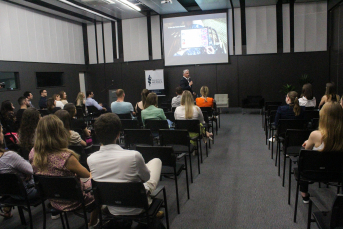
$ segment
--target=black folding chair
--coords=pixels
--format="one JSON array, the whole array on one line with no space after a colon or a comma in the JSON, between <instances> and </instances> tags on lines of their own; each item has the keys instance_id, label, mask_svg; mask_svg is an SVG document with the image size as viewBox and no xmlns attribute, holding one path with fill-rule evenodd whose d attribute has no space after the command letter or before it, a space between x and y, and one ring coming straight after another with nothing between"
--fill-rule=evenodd
<instances>
[{"instance_id":1,"label":"black folding chair","mask_svg":"<svg viewBox=\"0 0 343 229\"><path fill-rule=\"evenodd\" d=\"M267 131L266 126L267 128L267 121L269 113L268 114L269 110L276 110L277 110L278 106L279 106L283 103L281 102L269 101L266 101L262 112L262 127L264 127L264 130ZM272 108L269 106L274 106L274 108ZM276 109L275 108L276 106Z\"/></svg>"},{"instance_id":2,"label":"black folding chair","mask_svg":"<svg viewBox=\"0 0 343 229\"><path fill-rule=\"evenodd\" d=\"M155 158L159 158L162 162L162 170L161 175L172 176L174 176L177 204L177 210L179 215L180 213L179 201L178 188L178 183L177 178L181 173L184 169L186 173L186 179L187 193L188 199L190 198L189 191L188 175L187 164L187 160L185 156L184 155L180 155L177 157L173 150L172 146L137 146L135 149L141 153L145 161L147 162ZM183 157L185 161L184 165L183 163L176 162L177 158L182 158Z\"/></svg>"},{"instance_id":3,"label":"black folding chair","mask_svg":"<svg viewBox=\"0 0 343 229\"><path fill-rule=\"evenodd\" d=\"M150 130L146 129L126 129L124 130L125 148L130 149L135 149L135 148L137 144L144 145L148 145L153 146L153 138Z\"/></svg>"},{"instance_id":4,"label":"black folding chair","mask_svg":"<svg viewBox=\"0 0 343 229\"><path fill-rule=\"evenodd\" d=\"M175 119L174 112L165 112L165 114L166 118L174 123L175 123Z\"/></svg>"},{"instance_id":5,"label":"black folding chair","mask_svg":"<svg viewBox=\"0 0 343 229\"><path fill-rule=\"evenodd\" d=\"M205 125L204 124L205 129L209 132L213 132L211 133L215 132L213 130L213 122L211 122L208 114L207 111L202 111L203 117L204 117ZM211 141L209 141L209 149L211 149ZM213 141L213 145L214 143L214 134L212 137Z\"/></svg>"},{"instance_id":6,"label":"black folding chair","mask_svg":"<svg viewBox=\"0 0 343 229\"><path fill-rule=\"evenodd\" d=\"M49 115L49 114L48 110L44 110L40 109L41 110L37 110L40 112L42 118L43 117L47 115Z\"/></svg>"},{"instance_id":7,"label":"black folding chair","mask_svg":"<svg viewBox=\"0 0 343 229\"><path fill-rule=\"evenodd\" d=\"M124 114L117 114L120 119L132 119L132 117L131 113L128 113Z\"/></svg>"},{"instance_id":8,"label":"black folding chair","mask_svg":"<svg viewBox=\"0 0 343 229\"><path fill-rule=\"evenodd\" d=\"M319 126L319 118L313 118L311 122L312 126L310 127L314 130L317 130Z\"/></svg>"},{"instance_id":9,"label":"black folding chair","mask_svg":"<svg viewBox=\"0 0 343 229\"><path fill-rule=\"evenodd\" d=\"M122 132L125 129L138 129L140 128L139 124L137 120L129 119L121 119L122 128Z\"/></svg>"},{"instance_id":10,"label":"black folding chair","mask_svg":"<svg viewBox=\"0 0 343 229\"><path fill-rule=\"evenodd\" d=\"M50 176L34 175L35 185L40 195L43 208L43 228L46 229L46 211L45 207L44 200L49 199L58 200L79 202L81 204L80 207L72 211L76 215L84 218L85 223L85 227L88 229L88 225L87 212L92 212L96 207L94 202L87 206L85 206L83 193L81 189L80 182L75 176L67 177ZM62 215L64 213L66 224L68 229L69 229L69 224L67 215L67 211L60 211L53 208L53 209L60 214L63 228L65 228L64 221ZM83 214L76 212L82 208Z\"/></svg>"},{"instance_id":11,"label":"black folding chair","mask_svg":"<svg viewBox=\"0 0 343 229\"><path fill-rule=\"evenodd\" d=\"M329 210L322 206L318 199L314 197L310 197L308 216L308 223L307 228L310 229L310 226L311 222L316 222L317 225L319 229L320 229L343 228L343 196L342 194L338 194L335 198L332 208ZM317 207L318 211L316 211L311 214L312 211L312 204L313 204ZM311 215L313 216L313 219L311 219Z\"/></svg>"},{"instance_id":12,"label":"black folding chair","mask_svg":"<svg viewBox=\"0 0 343 229\"><path fill-rule=\"evenodd\" d=\"M199 108L203 111L201 112L207 112L209 119L210 123L211 122L212 127L212 131L213 133L214 122L216 125L216 136L218 133L218 126L217 119L214 115L214 109L211 107L201 107Z\"/></svg>"},{"instance_id":13,"label":"black folding chair","mask_svg":"<svg viewBox=\"0 0 343 229\"><path fill-rule=\"evenodd\" d=\"M145 122L145 129L150 129L152 134L157 142L159 142L158 130L159 131L161 129L169 129L169 125L167 120L160 120L150 119L146 119Z\"/></svg>"},{"instance_id":14,"label":"black folding chair","mask_svg":"<svg viewBox=\"0 0 343 229\"><path fill-rule=\"evenodd\" d=\"M311 184L315 182L321 182L326 183L333 182L337 182L342 184L343 180L343 152L339 151L339 152L332 151L326 152L321 151L305 150L301 150L298 161L298 168L294 168L294 174L297 184L295 203L294 218L294 222L296 222L297 210L300 183L306 183Z\"/></svg>"},{"instance_id":15,"label":"black folding chair","mask_svg":"<svg viewBox=\"0 0 343 229\"><path fill-rule=\"evenodd\" d=\"M93 119L101 115L101 111L99 110L94 106L87 106L88 114L89 115L91 119Z\"/></svg>"},{"instance_id":16,"label":"black folding chair","mask_svg":"<svg viewBox=\"0 0 343 229\"><path fill-rule=\"evenodd\" d=\"M176 154L187 153L185 154L189 156L190 171L191 179L191 183L193 183L192 163L191 156L192 158L192 153L195 148L190 142L190 139L189 134L187 130L173 130L165 129L167 130L160 129L162 130L159 130L160 141L160 145L163 146L173 146L174 151ZM200 175L200 164L199 155L198 157L198 171Z\"/></svg>"},{"instance_id":17,"label":"black folding chair","mask_svg":"<svg viewBox=\"0 0 343 229\"><path fill-rule=\"evenodd\" d=\"M21 222L22 225L26 225L26 221L24 216L23 209L29 213L30 224L30 228L33 229L33 220L32 216L31 207L32 206L36 207L42 203L40 198L29 200L22 179L18 175L14 174L0 174L0 196L3 196L0 200L0 204L3 204L10 207L18 206L18 210ZM12 195L17 196L21 198L22 200L15 199L10 197Z\"/></svg>"},{"instance_id":18,"label":"black folding chair","mask_svg":"<svg viewBox=\"0 0 343 229\"><path fill-rule=\"evenodd\" d=\"M92 179L92 189L95 197L95 201L99 211L100 224L100 228L103 228L103 221L119 218L129 219L137 221L146 223L148 227L146 228L151 228L152 222L156 217L156 215L161 207L164 207L165 211L167 228L169 229L169 219L167 203L166 192L165 187L163 186L158 187L153 194L155 196L162 191L164 199L153 198L153 202L149 206L145 188L144 187L143 183L139 182L111 183L113 182L102 182L96 181ZM140 208L142 209L142 213L138 215L133 215L107 216L104 220L103 218L101 209L102 205L113 206L113 207Z\"/></svg>"},{"instance_id":19,"label":"black folding chair","mask_svg":"<svg viewBox=\"0 0 343 229\"><path fill-rule=\"evenodd\" d=\"M85 152L84 148L81 146L76 146L70 145L67 147L71 150L72 150L80 156L79 161L81 165L85 167L89 172L90 170L87 163L87 159L88 155Z\"/></svg>"},{"instance_id":20,"label":"black folding chair","mask_svg":"<svg viewBox=\"0 0 343 229\"><path fill-rule=\"evenodd\" d=\"M277 161L278 163L278 176L280 176L280 171L281 143L283 144L284 142L286 131L289 129L304 129L306 124L307 123L303 120L282 119L280 119L278 124L277 127L277 133L276 138L277 144L276 155L275 166L277 166Z\"/></svg>"},{"instance_id":21,"label":"black folding chair","mask_svg":"<svg viewBox=\"0 0 343 229\"><path fill-rule=\"evenodd\" d=\"M319 118L319 110L305 110L304 113L304 117L305 121L309 124L311 124L312 119L317 118Z\"/></svg>"},{"instance_id":22,"label":"black folding chair","mask_svg":"<svg viewBox=\"0 0 343 229\"><path fill-rule=\"evenodd\" d=\"M202 152L202 148L201 141L203 138L200 128L200 124L199 120L175 120L175 125L176 129L184 129L188 130L188 132L198 133L198 136L192 138L190 139L196 142L196 148L198 151L198 156L200 153L201 163L203 163ZM208 153L207 142L205 143L206 149L206 154L208 157Z\"/></svg>"}]
</instances>

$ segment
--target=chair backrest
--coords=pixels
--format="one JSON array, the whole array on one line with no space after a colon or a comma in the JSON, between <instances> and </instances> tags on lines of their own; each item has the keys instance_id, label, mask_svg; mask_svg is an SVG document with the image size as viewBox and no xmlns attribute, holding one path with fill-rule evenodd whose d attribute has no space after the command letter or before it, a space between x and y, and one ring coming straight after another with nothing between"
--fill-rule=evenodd
<instances>
[{"instance_id":1,"label":"chair backrest","mask_svg":"<svg viewBox=\"0 0 343 229\"><path fill-rule=\"evenodd\" d=\"M168 129L169 127L167 120L158 120L150 119L146 119L145 122L145 127L146 129L150 129L152 131L157 131L161 129Z\"/></svg>"},{"instance_id":2,"label":"chair backrest","mask_svg":"<svg viewBox=\"0 0 343 229\"><path fill-rule=\"evenodd\" d=\"M272 110L271 112L270 110L269 117L269 124L274 123L275 122L276 110Z\"/></svg>"},{"instance_id":3,"label":"chair backrest","mask_svg":"<svg viewBox=\"0 0 343 229\"><path fill-rule=\"evenodd\" d=\"M159 107L163 109L164 111L166 107L166 112L170 111L171 109L171 102L168 103L161 103L161 107Z\"/></svg>"},{"instance_id":4,"label":"chair backrest","mask_svg":"<svg viewBox=\"0 0 343 229\"><path fill-rule=\"evenodd\" d=\"M311 122L312 124L312 129L318 129L319 123L319 118L313 118Z\"/></svg>"},{"instance_id":5,"label":"chair backrest","mask_svg":"<svg viewBox=\"0 0 343 229\"><path fill-rule=\"evenodd\" d=\"M200 133L200 124L199 120L175 120L175 125L176 129L185 129L189 131L190 132Z\"/></svg>"},{"instance_id":6,"label":"chair backrest","mask_svg":"<svg viewBox=\"0 0 343 229\"><path fill-rule=\"evenodd\" d=\"M124 114L117 114L120 119L132 119L132 117L131 113L128 113Z\"/></svg>"},{"instance_id":7,"label":"chair backrest","mask_svg":"<svg viewBox=\"0 0 343 229\"><path fill-rule=\"evenodd\" d=\"M72 201L77 201L83 204L83 194L81 189L80 182L75 176L68 177L52 176L34 175L35 185L42 199L52 199Z\"/></svg>"},{"instance_id":8,"label":"chair backrest","mask_svg":"<svg viewBox=\"0 0 343 229\"><path fill-rule=\"evenodd\" d=\"M273 105L278 107L279 106L283 103L282 102L274 101L266 101L264 107L265 105L265 110L268 110L269 106Z\"/></svg>"},{"instance_id":9,"label":"chair backrest","mask_svg":"<svg viewBox=\"0 0 343 229\"><path fill-rule=\"evenodd\" d=\"M175 119L174 112L165 112L165 114L166 118L173 122L175 122Z\"/></svg>"},{"instance_id":10,"label":"chair backrest","mask_svg":"<svg viewBox=\"0 0 343 229\"><path fill-rule=\"evenodd\" d=\"M177 107L172 107L172 109L171 109L173 113L175 112L176 108Z\"/></svg>"},{"instance_id":11,"label":"chair backrest","mask_svg":"<svg viewBox=\"0 0 343 229\"><path fill-rule=\"evenodd\" d=\"M141 208L147 210L149 206L145 188L144 187L143 183L139 182L127 182L123 183L103 182L99 182L92 179L92 187L95 198L96 205L103 205L120 207Z\"/></svg>"},{"instance_id":12,"label":"chair backrest","mask_svg":"<svg viewBox=\"0 0 343 229\"><path fill-rule=\"evenodd\" d=\"M175 167L176 165L176 155L173 150L172 146L143 146L137 145L136 150L141 153L145 161L145 162L149 162L151 160L155 158L159 158L162 162L163 167L164 166L168 166Z\"/></svg>"},{"instance_id":13,"label":"chair backrest","mask_svg":"<svg viewBox=\"0 0 343 229\"><path fill-rule=\"evenodd\" d=\"M137 120L127 119L121 119L122 128L122 132L125 129L138 129L140 128L139 124Z\"/></svg>"},{"instance_id":14,"label":"chair backrest","mask_svg":"<svg viewBox=\"0 0 343 229\"><path fill-rule=\"evenodd\" d=\"M184 130L180 129L174 130L164 129L160 129L159 132L160 142L161 146L174 145L180 145L189 146L190 144L190 139L188 131L185 128Z\"/></svg>"},{"instance_id":15,"label":"chair backrest","mask_svg":"<svg viewBox=\"0 0 343 229\"><path fill-rule=\"evenodd\" d=\"M285 142L285 147L295 146L299 146L300 147L308 138L311 132L310 130L289 129L288 129L286 131L285 137L286 135Z\"/></svg>"},{"instance_id":16,"label":"chair backrest","mask_svg":"<svg viewBox=\"0 0 343 229\"><path fill-rule=\"evenodd\" d=\"M316 108L314 107L305 107L306 112L308 110L314 110Z\"/></svg>"},{"instance_id":17,"label":"chair backrest","mask_svg":"<svg viewBox=\"0 0 343 229\"><path fill-rule=\"evenodd\" d=\"M48 110L44 110L40 109L41 110L37 110L40 112L42 118L43 117L47 115L49 115L49 114Z\"/></svg>"},{"instance_id":18,"label":"chair backrest","mask_svg":"<svg viewBox=\"0 0 343 229\"><path fill-rule=\"evenodd\" d=\"M140 144L144 144L153 145L153 140L151 132L149 129L124 129L124 134L125 144L127 147L131 145Z\"/></svg>"},{"instance_id":19,"label":"chair backrest","mask_svg":"<svg viewBox=\"0 0 343 229\"><path fill-rule=\"evenodd\" d=\"M0 196L10 195L14 195L23 196L23 197L27 196L23 183L23 182L19 176L15 174L9 173L5 174L0 174Z\"/></svg>"},{"instance_id":20,"label":"chair backrest","mask_svg":"<svg viewBox=\"0 0 343 229\"><path fill-rule=\"evenodd\" d=\"M72 150L79 155L80 155L79 161L81 165L83 165L89 172L90 170L87 163L87 157L88 157L86 153L85 152L84 148L81 146L73 146L71 145L67 147L71 150Z\"/></svg>"},{"instance_id":21,"label":"chair backrest","mask_svg":"<svg viewBox=\"0 0 343 229\"><path fill-rule=\"evenodd\" d=\"M308 122L309 122L314 118L319 118L319 110L305 110L304 113L304 119Z\"/></svg>"},{"instance_id":22,"label":"chair backrest","mask_svg":"<svg viewBox=\"0 0 343 229\"><path fill-rule=\"evenodd\" d=\"M209 121L209 115L207 111L202 111L202 112L204 119L205 123L207 123L208 125Z\"/></svg>"},{"instance_id":23,"label":"chair backrest","mask_svg":"<svg viewBox=\"0 0 343 229\"><path fill-rule=\"evenodd\" d=\"M218 108L223 107L228 107L229 105L229 101L228 94L216 94L215 93L214 98L216 101L216 103Z\"/></svg>"},{"instance_id":24,"label":"chair backrest","mask_svg":"<svg viewBox=\"0 0 343 229\"><path fill-rule=\"evenodd\" d=\"M210 107L200 107L200 108L202 112L207 112L207 113L209 117L213 116L213 109Z\"/></svg>"},{"instance_id":25,"label":"chair backrest","mask_svg":"<svg viewBox=\"0 0 343 229\"><path fill-rule=\"evenodd\" d=\"M321 151L305 150L301 150L299 156L298 165L299 175L309 179L315 182L343 182L343 151L339 151L337 152L333 151L325 152Z\"/></svg>"},{"instance_id":26,"label":"chair backrest","mask_svg":"<svg viewBox=\"0 0 343 229\"><path fill-rule=\"evenodd\" d=\"M277 105L269 105L267 109L267 114L269 117L270 113L270 112L274 111L278 111L277 110L279 106Z\"/></svg>"},{"instance_id":27,"label":"chair backrest","mask_svg":"<svg viewBox=\"0 0 343 229\"><path fill-rule=\"evenodd\" d=\"M277 131L278 135L284 135L288 129L304 129L305 127L305 120L301 120L285 119L280 119L278 124Z\"/></svg>"},{"instance_id":28,"label":"chair backrest","mask_svg":"<svg viewBox=\"0 0 343 229\"><path fill-rule=\"evenodd\" d=\"M78 119L79 119L83 118L85 113L82 107L83 106L76 106L77 115L76 113L77 120Z\"/></svg>"},{"instance_id":29,"label":"chair backrest","mask_svg":"<svg viewBox=\"0 0 343 229\"><path fill-rule=\"evenodd\" d=\"M343 194L338 194L335 199L331 213L330 228L334 228L343 227Z\"/></svg>"},{"instance_id":30,"label":"chair backrest","mask_svg":"<svg viewBox=\"0 0 343 229\"><path fill-rule=\"evenodd\" d=\"M91 114L96 114L100 112L95 106L87 106L88 113Z\"/></svg>"}]
</instances>

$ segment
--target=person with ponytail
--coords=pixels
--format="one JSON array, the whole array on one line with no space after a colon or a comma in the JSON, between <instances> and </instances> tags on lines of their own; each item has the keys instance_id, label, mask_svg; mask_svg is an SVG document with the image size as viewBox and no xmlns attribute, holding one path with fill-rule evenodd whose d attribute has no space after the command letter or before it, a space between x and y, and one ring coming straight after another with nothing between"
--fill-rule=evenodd
<instances>
[{"instance_id":1,"label":"person with ponytail","mask_svg":"<svg viewBox=\"0 0 343 229\"><path fill-rule=\"evenodd\" d=\"M311 133L308 139L304 142L302 146L307 150L313 150L326 152L331 151L343 151L343 110L341 106L338 102L326 102L322 108L319 113L319 128ZM300 190L304 203L309 203L308 183L300 183Z\"/></svg>"},{"instance_id":2,"label":"person with ponytail","mask_svg":"<svg viewBox=\"0 0 343 229\"><path fill-rule=\"evenodd\" d=\"M303 119L304 117L304 113L305 107L300 106L299 104L298 93L294 91L289 92L288 93L285 100L287 104L288 105L280 106L278 107L277 112L275 118L275 125L277 126L280 119Z\"/></svg>"},{"instance_id":3,"label":"person with ponytail","mask_svg":"<svg viewBox=\"0 0 343 229\"><path fill-rule=\"evenodd\" d=\"M326 90L325 94L322 98L318 106L318 108L320 108L327 102L338 102L340 99L339 95L336 94L335 84L332 82L326 84Z\"/></svg>"}]
</instances>

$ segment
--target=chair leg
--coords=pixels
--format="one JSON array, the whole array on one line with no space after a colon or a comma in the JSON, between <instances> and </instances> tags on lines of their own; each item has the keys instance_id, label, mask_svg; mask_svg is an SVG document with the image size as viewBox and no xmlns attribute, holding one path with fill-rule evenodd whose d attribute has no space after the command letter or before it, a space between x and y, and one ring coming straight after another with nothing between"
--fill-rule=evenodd
<instances>
[{"instance_id":1,"label":"chair leg","mask_svg":"<svg viewBox=\"0 0 343 229\"><path fill-rule=\"evenodd\" d=\"M295 202L294 217L294 222L296 222L297 213L297 209L299 194L299 188L300 184L299 186L299 181L297 181L297 185L296 194Z\"/></svg>"},{"instance_id":2,"label":"chair leg","mask_svg":"<svg viewBox=\"0 0 343 229\"><path fill-rule=\"evenodd\" d=\"M221 108L219 108L219 113L218 117L219 121L219 129L220 127L220 120Z\"/></svg>"},{"instance_id":3,"label":"chair leg","mask_svg":"<svg viewBox=\"0 0 343 229\"><path fill-rule=\"evenodd\" d=\"M63 229L65 229L65 226L63 218L63 214L61 213L60 212L60 217L62 224Z\"/></svg>"},{"instance_id":4,"label":"chair leg","mask_svg":"<svg viewBox=\"0 0 343 229\"><path fill-rule=\"evenodd\" d=\"M280 163L281 159L281 143L279 143L278 152L278 159L279 157L278 164L278 176L280 176L280 165L281 161Z\"/></svg>"},{"instance_id":5,"label":"chair leg","mask_svg":"<svg viewBox=\"0 0 343 229\"><path fill-rule=\"evenodd\" d=\"M200 154L199 156L200 153L198 141L196 141L197 143L197 149L198 155L197 153L198 167L198 172L200 175Z\"/></svg>"},{"instance_id":6,"label":"chair leg","mask_svg":"<svg viewBox=\"0 0 343 229\"><path fill-rule=\"evenodd\" d=\"M202 148L201 139L198 140L199 142L200 153L201 163L203 163ZM198 153L199 153L199 152L198 151Z\"/></svg>"},{"instance_id":7,"label":"chair leg","mask_svg":"<svg viewBox=\"0 0 343 229\"><path fill-rule=\"evenodd\" d=\"M85 206L83 206L83 211L85 223L86 229L88 229L88 223L87 214Z\"/></svg>"},{"instance_id":8,"label":"chair leg","mask_svg":"<svg viewBox=\"0 0 343 229\"><path fill-rule=\"evenodd\" d=\"M164 187L163 192L164 201L165 211L166 219L167 229L169 229L169 215L167 202L166 191Z\"/></svg>"},{"instance_id":9,"label":"chair leg","mask_svg":"<svg viewBox=\"0 0 343 229\"><path fill-rule=\"evenodd\" d=\"M174 175L175 185L176 193L177 207L177 211L179 215L180 213L179 201L178 186L177 176L176 174L175 167L174 170Z\"/></svg>"},{"instance_id":10,"label":"chair leg","mask_svg":"<svg viewBox=\"0 0 343 229\"><path fill-rule=\"evenodd\" d=\"M284 157L283 172L283 178L282 185L284 188L285 180L285 176L286 164L286 160L287 156L286 158L286 152L284 152Z\"/></svg>"},{"instance_id":11,"label":"chair leg","mask_svg":"<svg viewBox=\"0 0 343 229\"><path fill-rule=\"evenodd\" d=\"M275 161L275 166L277 166L277 161L278 157L277 153L277 149L276 148ZM274 142L272 142L272 152L273 154L273 150L274 146L273 148ZM277 140L276 138L277 148L278 146Z\"/></svg>"},{"instance_id":12,"label":"chair leg","mask_svg":"<svg viewBox=\"0 0 343 229\"><path fill-rule=\"evenodd\" d=\"M23 208L19 206L18 207L18 211L20 216L21 224L23 225L27 225L26 222L25 217L23 212Z\"/></svg>"},{"instance_id":13,"label":"chair leg","mask_svg":"<svg viewBox=\"0 0 343 229\"><path fill-rule=\"evenodd\" d=\"M28 205L27 209L28 209L30 224L30 228L33 229L33 221L31 209L30 205Z\"/></svg>"},{"instance_id":14,"label":"chair leg","mask_svg":"<svg viewBox=\"0 0 343 229\"><path fill-rule=\"evenodd\" d=\"M67 213L65 211L64 213L65 219L66 221L67 229L70 229L68 219ZM88 227L86 228L88 229ZM88 226L88 225L87 224L87 226Z\"/></svg>"},{"instance_id":15,"label":"chair leg","mask_svg":"<svg viewBox=\"0 0 343 229\"><path fill-rule=\"evenodd\" d=\"M186 179L187 191L188 199L190 199L189 188L188 173L187 165L187 161L186 157L184 157L185 159L185 165Z\"/></svg>"},{"instance_id":16,"label":"chair leg","mask_svg":"<svg viewBox=\"0 0 343 229\"><path fill-rule=\"evenodd\" d=\"M289 177L288 192L288 205L290 205L291 190L291 177L292 171L291 173L292 169L292 162L290 159L289 166Z\"/></svg>"},{"instance_id":17,"label":"chair leg","mask_svg":"<svg viewBox=\"0 0 343 229\"><path fill-rule=\"evenodd\" d=\"M309 203L308 214L307 225L307 229L310 229L311 227L311 220L312 222L311 217L312 207L312 203L311 199Z\"/></svg>"},{"instance_id":18,"label":"chair leg","mask_svg":"<svg viewBox=\"0 0 343 229\"><path fill-rule=\"evenodd\" d=\"M98 208L99 214L99 220L100 228L104 227L103 226L103 222L102 215L101 207L99 204Z\"/></svg>"},{"instance_id":19,"label":"chair leg","mask_svg":"<svg viewBox=\"0 0 343 229\"><path fill-rule=\"evenodd\" d=\"M191 179L191 183L193 183L193 179L192 166L192 160L191 156L192 158L192 154L189 150L189 154L187 155L189 155L189 159L190 171Z\"/></svg>"},{"instance_id":20,"label":"chair leg","mask_svg":"<svg viewBox=\"0 0 343 229\"><path fill-rule=\"evenodd\" d=\"M42 201L43 215L43 229L46 229L46 211L44 201Z\"/></svg>"}]
</instances>

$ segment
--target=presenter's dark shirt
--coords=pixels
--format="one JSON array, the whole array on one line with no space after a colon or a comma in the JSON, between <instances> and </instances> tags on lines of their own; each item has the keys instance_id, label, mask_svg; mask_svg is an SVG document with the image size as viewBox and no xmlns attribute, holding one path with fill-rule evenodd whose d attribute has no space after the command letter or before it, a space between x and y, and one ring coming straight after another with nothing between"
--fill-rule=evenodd
<instances>
[{"instance_id":1,"label":"presenter's dark shirt","mask_svg":"<svg viewBox=\"0 0 343 229\"><path fill-rule=\"evenodd\" d=\"M39 104L40 109L46 109L47 107L47 98L45 97L40 97Z\"/></svg>"},{"instance_id":2,"label":"presenter's dark shirt","mask_svg":"<svg viewBox=\"0 0 343 229\"><path fill-rule=\"evenodd\" d=\"M305 107L299 107L301 108L300 113L298 116L295 116L295 114L293 110L293 107L288 105L283 105L285 106L279 106L276 113L275 120L275 125L277 126L280 119L303 119L304 117L304 113Z\"/></svg>"},{"instance_id":3,"label":"presenter's dark shirt","mask_svg":"<svg viewBox=\"0 0 343 229\"><path fill-rule=\"evenodd\" d=\"M183 77L182 78L180 81L180 86L183 90L187 90L191 92L192 94L193 92L191 86L189 86L189 84L188 80Z\"/></svg>"}]
</instances>

